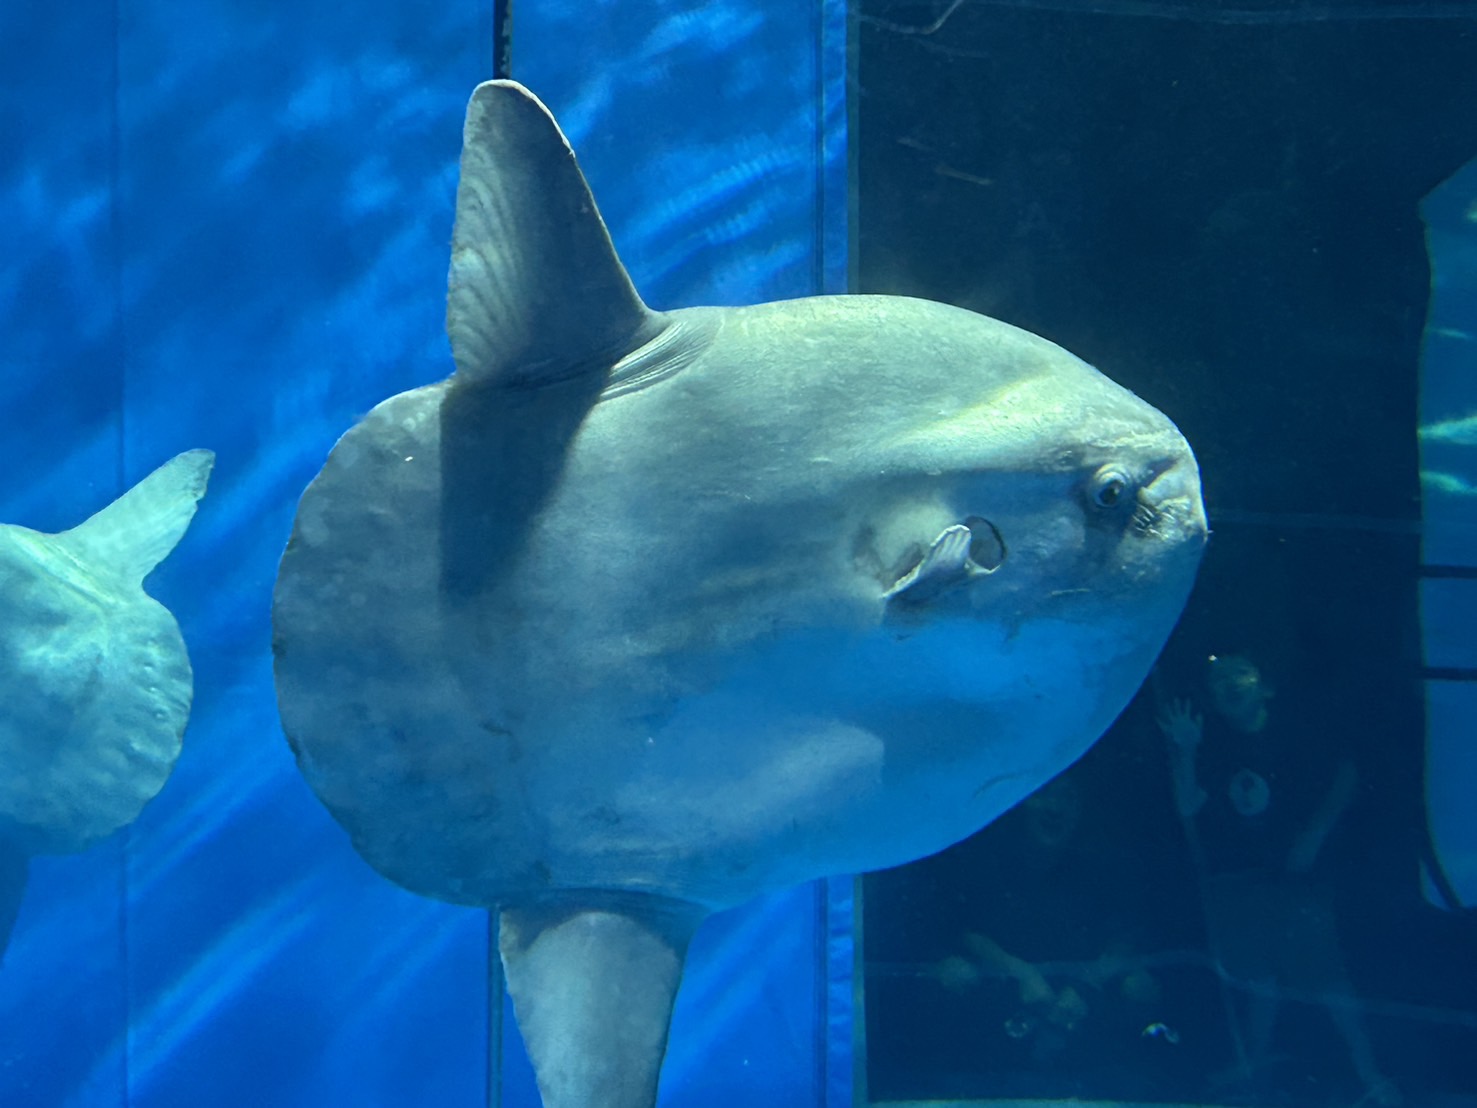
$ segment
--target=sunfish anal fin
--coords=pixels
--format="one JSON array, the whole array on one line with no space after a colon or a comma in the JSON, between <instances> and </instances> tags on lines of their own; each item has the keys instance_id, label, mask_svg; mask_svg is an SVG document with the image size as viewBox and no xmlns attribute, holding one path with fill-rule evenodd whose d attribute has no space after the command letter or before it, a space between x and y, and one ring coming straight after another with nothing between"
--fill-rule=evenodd
<instances>
[{"instance_id":1,"label":"sunfish anal fin","mask_svg":"<svg viewBox=\"0 0 1477 1108\"><path fill-rule=\"evenodd\" d=\"M657 896L596 892L567 894L542 904L505 907L500 912L499 947L520 1030L536 1075L544 1108L654 1108L673 1006L680 981L688 943L706 911L694 905Z\"/></svg>"},{"instance_id":2,"label":"sunfish anal fin","mask_svg":"<svg viewBox=\"0 0 1477 1108\"><path fill-rule=\"evenodd\" d=\"M187 529L206 490L215 455L210 450L198 449L184 452L160 466L117 499L74 528L55 536L56 542L92 571L107 573L131 584L139 584L175 547Z\"/></svg>"},{"instance_id":3,"label":"sunfish anal fin","mask_svg":"<svg viewBox=\"0 0 1477 1108\"><path fill-rule=\"evenodd\" d=\"M664 318L645 307L618 257L574 154L554 118L537 98L513 81L489 81L475 88L466 112L449 277L446 327L461 384L537 385L591 372L602 373L660 332Z\"/></svg>"}]
</instances>

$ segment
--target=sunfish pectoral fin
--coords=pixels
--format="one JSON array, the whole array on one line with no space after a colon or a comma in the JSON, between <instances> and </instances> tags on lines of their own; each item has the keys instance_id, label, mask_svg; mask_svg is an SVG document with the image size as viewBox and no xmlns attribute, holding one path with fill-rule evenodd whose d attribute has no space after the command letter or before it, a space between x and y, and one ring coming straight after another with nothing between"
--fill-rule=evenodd
<instances>
[{"instance_id":1,"label":"sunfish pectoral fin","mask_svg":"<svg viewBox=\"0 0 1477 1108\"><path fill-rule=\"evenodd\" d=\"M968 524L956 524L948 527L937 536L920 562L901 577L883 596L883 600L919 604L933 600L944 593L977 577L992 573L999 563L988 567L978 564L970 555L979 542L977 535ZM994 526L982 521L992 532Z\"/></svg>"},{"instance_id":2,"label":"sunfish pectoral fin","mask_svg":"<svg viewBox=\"0 0 1477 1108\"><path fill-rule=\"evenodd\" d=\"M608 368L659 332L663 318L644 306L617 254L571 148L551 114L538 99L515 81L490 81L475 88L466 113L448 286L447 331L459 379L464 383L537 384Z\"/></svg>"},{"instance_id":3,"label":"sunfish pectoral fin","mask_svg":"<svg viewBox=\"0 0 1477 1108\"><path fill-rule=\"evenodd\" d=\"M544 1108L654 1108L671 1015L689 942L705 911L691 904L637 894L570 892L544 904L504 907L500 912L499 947L518 1022L537 1080Z\"/></svg>"},{"instance_id":4,"label":"sunfish pectoral fin","mask_svg":"<svg viewBox=\"0 0 1477 1108\"><path fill-rule=\"evenodd\" d=\"M207 449L185 451L159 467L114 501L78 526L56 536L56 541L69 549L74 556L95 571L108 573L137 585L170 553L185 533L206 490L216 455Z\"/></svg>"}]
</instances>

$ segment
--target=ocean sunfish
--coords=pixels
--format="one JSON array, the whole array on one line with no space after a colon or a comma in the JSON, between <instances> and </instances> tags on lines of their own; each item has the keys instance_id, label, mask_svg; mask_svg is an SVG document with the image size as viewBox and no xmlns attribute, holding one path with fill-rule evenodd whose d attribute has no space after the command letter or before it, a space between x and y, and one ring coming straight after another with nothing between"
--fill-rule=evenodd
<instances>
[{"instance_id":1,"label":"ocean sunfish","mask_svg":"<svg viewBox=\"0 0 1477 1108\"><path fill-rule=\"evenodd\" d=\"M651 1108L689 936L708 913L809 878L901 864L966 838L1071 763L1105 730L1141 683L1184 605L1207 535L1196 462L1184 439L1165 416L1049 341L963 309L899 296L827 296L745 307L653 311L641 301L615 252L572 151L546 108L519 84L497 80L477 87L466 114L446 319L456 371L446 380L387 399L343 436L302 498L274 591L274 654L280 715L304 776L373 867L406 888L449 901L500 908L500 948L518 1019L547 1108Z\"/></svg>"},{"instance_id":2,"label":"ocean sunfish","mask_svg":"<svg viewBox=\"0 0 1477 1108\"><path fill-rule=\"evenodd\" d=\"M164 785L179 754L192 698L192 673L184 641L173 615L143 590L144 579L182 538L205 491L215 455L203 449L177 455L79 526L58 534L45 534L16 525L0 524L0 673L6 697L0 707L0 951L18 910L29 855L80 851L131 822Z\"/></svg>"}]
</instances>

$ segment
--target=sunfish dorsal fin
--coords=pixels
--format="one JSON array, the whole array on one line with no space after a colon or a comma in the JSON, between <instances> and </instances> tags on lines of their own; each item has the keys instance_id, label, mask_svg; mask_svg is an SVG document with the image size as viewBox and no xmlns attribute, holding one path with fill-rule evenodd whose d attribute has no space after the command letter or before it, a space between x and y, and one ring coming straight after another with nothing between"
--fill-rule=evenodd
<instances>
[{"instance_id":1,"label":"sunfish dorsal fin","mask_svg":"<svg viewBox=\"0 0 1477 1108\"><path fill-rule=\"evenodd\" d=\"M117 499L78 526L56 536L56 541L93 570L108 572L131 583L139 584L178 543L196 513L198 502L204 494L215 456L210 450L198 449L182 453L158 468Z\"/></svg>"},{"instance_id":2,"label":"sunfish dorsal fin","mask_svg":"<svg viewBox=\"0 0 1477 1108\"><path fill-rule=\"evenodd\" d=\"M568 378L587 368L606 368L653 336L661 318L644 306L618 256L573 152L552 115L534 95L514 81L490 81L477 86L467 107L448 285L447 328L458 378L467 383L532 384Z\"/></svg>"}]
</instances>

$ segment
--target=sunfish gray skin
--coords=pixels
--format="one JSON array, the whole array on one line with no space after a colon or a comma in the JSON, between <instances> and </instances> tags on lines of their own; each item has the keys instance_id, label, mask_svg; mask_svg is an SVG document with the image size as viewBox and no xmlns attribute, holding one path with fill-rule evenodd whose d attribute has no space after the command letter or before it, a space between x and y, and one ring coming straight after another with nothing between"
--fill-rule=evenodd
<instances>
[{"instance_id":1,"label":"sunfish gray skin","mask_svg":"<svg viewBox=\"0 0 1477 1108\"><path fill-rule=\"evenodd\" d=\"M143 590L143 580L182 538L205 491L215 455L195 449L173 458L81 525L60 534L43 534L20 526L0 524L0 759L0 951L18 908L29 855L80 851L133 821L164 784L178 756L192 698L192 674L185 644L173 615Z\"/></svg>"},{"instance_id":2,"label":"sunfish gray skin","mask_svg":"<svg viewBox=\"0 0 1477 1108\"><path fill-rule=\"evenodd\" d=\"M447 308L455 375L383 402L342 438L303 497L274 594L276 675L281 716L303 773L370 863L406 888L455 902L501 908L501 957L547 1108L650 1108L688 939L705 914L811 877L894 865L938 850L977 830L1076 759L1106 728L1140 684L1186 601L1206 534L1197 467L1186 442L1164 416L1056 345L1005 324L940 303L881 296L822 297L733 309L649 310L633 290L566 141L543 105L517 83L491 82L476 89L467 112Z\"/></svg>"}]
</instances>

